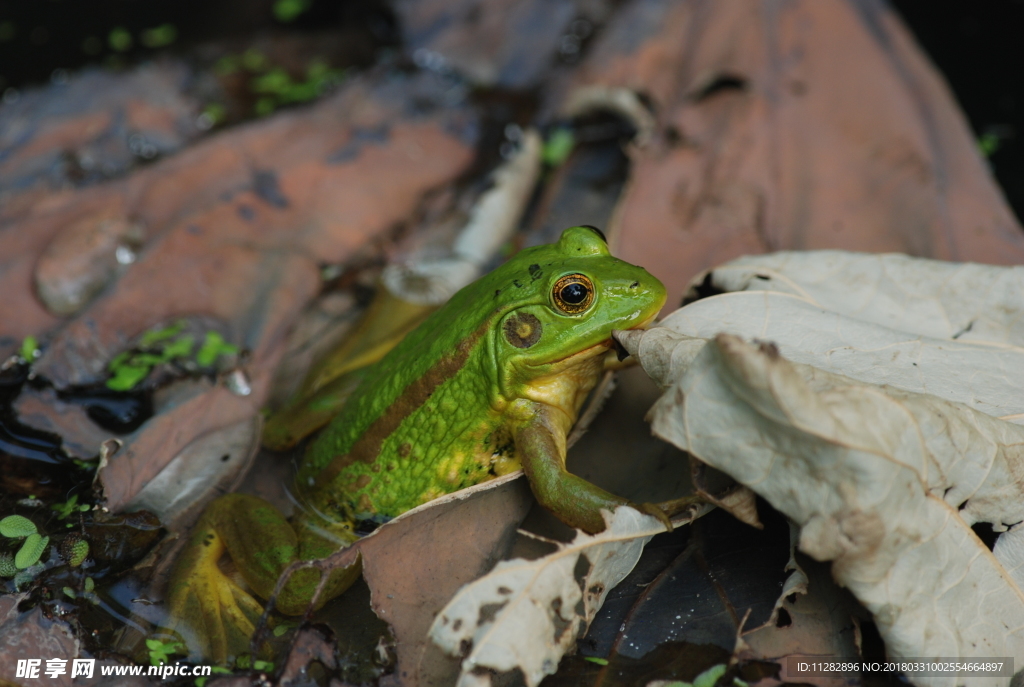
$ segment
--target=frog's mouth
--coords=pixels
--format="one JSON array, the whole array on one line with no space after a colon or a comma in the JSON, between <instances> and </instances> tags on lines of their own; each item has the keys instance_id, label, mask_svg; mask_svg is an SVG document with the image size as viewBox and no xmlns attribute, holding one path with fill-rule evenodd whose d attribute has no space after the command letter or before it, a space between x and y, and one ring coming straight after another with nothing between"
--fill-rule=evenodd
<instances>
[{"instance_id":1,"label":"frog's mouth","mask_svg":"<svg viewBox=\"0 0 1024 687\"><path fill-rule=\"evenodd\" d=\"M555 362L560 368L569 367L577 363L603 354L614 349L620 362L630 355L622 345L611 335L606 339ZM645 329L657 318L657 311L645 320L631 327L626 327L621 330L626 331Z\"/></svg>"},{"instance_id":2,"label":"frog's mouth","mask_svg":"<svg viewBox=\"0 0 1024 687\"><path fill-rule=\"evenodd\" d=\"M618 361L621 362L631 355L623 346L616 337L612 336L608 338L610 342L608 347L615 350ZM646 329L656 319L657 311L644 321L633 327L626 328L624 331L628 331Z\"/></svg>"}]
</instances>

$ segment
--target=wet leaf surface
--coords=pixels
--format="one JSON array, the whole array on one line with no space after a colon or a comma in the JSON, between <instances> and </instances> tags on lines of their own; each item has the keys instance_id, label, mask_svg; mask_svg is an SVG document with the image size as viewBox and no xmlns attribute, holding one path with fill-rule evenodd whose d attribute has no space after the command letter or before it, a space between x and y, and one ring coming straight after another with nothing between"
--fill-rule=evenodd
<instances>
[{"instance_id":1,"label":"wet leaf surface","mask_svg":"<svg viewBox=\"0 0 1024 687\"><path fill-rule=\"evenodd\" d=\"M729 652L733 649L738 634L765 624L771 617L787 574L784 570L788 553L789 529L784 519L769 508L763 511L772 515L765 530L756 531L718 509L694 523L691 544L652 581L630 611L612 649L615 654L632 658L641 658L660 644L673 641L701 645L716 645Z\"/></svg>"},{"instance_id":2,"label":"wet leaf surface","mask_svg":"<svg viewBox=\"0 0 1024 687\"><path fill-rule=\"evenodd\" d=\"M79 644L70 627L62 621L46 617L41 607L37 606L27 613L20 612L20 604L28 596L23 594L10 594L0 597L0 678L12 684L19 684L22 678L16 678L18 659L62 658L69 661L79 656ZM72 685L69 673L59 677L59 684L67 686ZM40 675L47 679L40 669Z\"/></svg>"}]
</instances>

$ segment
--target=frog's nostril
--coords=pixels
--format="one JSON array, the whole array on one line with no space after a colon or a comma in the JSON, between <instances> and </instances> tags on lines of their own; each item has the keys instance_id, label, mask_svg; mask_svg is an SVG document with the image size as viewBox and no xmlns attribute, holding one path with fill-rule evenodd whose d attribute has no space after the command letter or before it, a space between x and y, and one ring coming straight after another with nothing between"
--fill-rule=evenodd
<instances>
[{"instance_id":1,"label":"frog's nostril","mask_svg":"<svg viewBox=\"0 0 1024 687\"><path fill-rule=\"evenodd\" d=\"M630 286L629 288L634 289L638 287L639 285L639 281L634 281Z\"/></svg>"}]
</instances>

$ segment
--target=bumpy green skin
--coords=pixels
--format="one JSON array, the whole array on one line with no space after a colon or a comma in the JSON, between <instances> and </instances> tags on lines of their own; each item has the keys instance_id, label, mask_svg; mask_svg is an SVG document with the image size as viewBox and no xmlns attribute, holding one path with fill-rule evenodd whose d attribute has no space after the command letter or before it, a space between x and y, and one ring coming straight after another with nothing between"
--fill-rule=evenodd
<instances>
[{"instance_id":1,"label":"bumpy green skin","mask_svg":"<svg viewBox=\"0 0 1024 687\"><path fill-rule=\"evenodd\" d=\"M377 363L341 413L309 449L295 486L316 510L342 517L394 516L432 499L518 468L506 410L530 382L549 373L549 363L609 340L611 330L632 328L653 315L664 301L664 287L643 269L610 256L603 238L588 228L567 229L559 243L526 249L495 271L462 290ZM595 284L596 299L586 312L576 315L563 314L552 304L552 287L559 278L570 273L586 274ZM535 315L543 327L538 341L525 349L514 345L506 338L503 321L524 313Z\"/></svg>"},{"instance_id":2,"label":"bumpy green skin","mask_svg":"<svg viewBox=\"0 0 1024 687\"><path fill-rule=\"evenodd\" d=\"M503 266L460 291L369 370L343 410L308 450L295 481L298 510L289 523L269 504L253 496L234 494L217 499L204 513L172 575L169 593L171 612L185 628L223 628L188 643L193 650L219 660L239 651L260 605L218 571L217 560L226 550L255 594L267 599L281 571L293 561L319 558L353 541L356 520L390 518L434 498L523 467L537 499L565 522L592 532L604 528L600 511L627 502L565 471L565 438L584 399L601 374L612 330L637 327L653 318L665 301L664 286L643 269L611 257L602 235L589 227L566 229L558 243L523 250ZM554 295L556 281L569 274L584 274L593 284L594 301L583 311L572 315L559 308ZM309 570L293 577L276 602L285 613L301 613L312 597L318 575ZM343 590L359 575L357 567L335 572L320 603Z\"/></svg>"}]
</instances>

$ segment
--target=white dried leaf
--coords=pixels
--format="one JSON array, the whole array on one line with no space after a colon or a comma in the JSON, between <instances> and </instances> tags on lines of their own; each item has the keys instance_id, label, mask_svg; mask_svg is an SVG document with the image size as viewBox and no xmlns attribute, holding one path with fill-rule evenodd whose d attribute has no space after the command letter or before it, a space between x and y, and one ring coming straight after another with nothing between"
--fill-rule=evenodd
<instances>
[{"instance_id":1,"label":"white dried leaf","mask_svg":"<svg viewBox=\"0 0 1024 687\"><path fill-rule=\"evenodd\" d=\"M519 667L530 687L538 684L544 676L554 673L561 658L586 630L609 591L633 569L648 539L666 529L659 520L628 507L619 507L612 516L606 515L607 528L596 536L579 532L572 542L561 545L554 553L535 560L518 559L500 562L489 574L462 588L436 618L430 630L430 638L447 653L458 656L469 646L463 658L459 687L489 683L486 671L507 672Z\"/></svg>"},{"instance_id":2,"label":"white dried leaf","mask_svg":"<svg viewBox=\"0 0 1024 687\"><path fill-rule=\"evenodd\" d=\"M655 433L754 490L800 526L800 549L817 559L833 561L833 575L873 613L890 657L959 656L972 658L1024 655L1024 595L997 559L969 528L973 522L988 521L997 529L1024 521L1024 429L961 405L926 395L868 384L783 359L771 345L754 346L725 333L707 344L677 378L661 380L672 385L652 410ZM954 684L946 678L915 678L919 684ZM956 684L992 684L991 678L966 678ZM661 351L656 360L672 360L671 351Z\"/></svg>"},{"instance_id":3,"label":"white dried leaf","mask_svg":"<svg viewBox=\"0 0 1024 687\"><path fill-rule=\"evenodd\" d=\"M651 338L643 344L630 344L620 337L625 347L644 345L638 354L655 380L676 375L691 362L703 343L685 337L707 340L722 332L773 342L787 359L874 384L885 384L966 404L989 415L1024 424L1024 346L1007 343L939 339L892 328L825 309L805 298L780 293L749 291L719 295L692 303L668 316L661 325L668 331L628 334L636 340ZM664 338L680 342L674 346L654 340Z\"/></svg>"},{"instance_id":4,"label":"white dried leaf","mask_svg":"<svg viewBox=\"0 0 1024 687\"><path fill-rule=\"evenodd\" d=\"M742 257L710 271L710 285L722 291L775 291L797 295L825 309L898 330L930 337L1022 345L1024 339L1024 267L1000 267L970 263L954 263L896 254L869 254L828 250L824 251L786 252ZM706 277L702 275L691 284L691 290Z\"/></svg>"},{"instance_id":5,"label":"white dried leaf","mask_svg":"<svg viewBox=\"0 0 1024 687\"><path fill-rule=\"evenodd\" d=\"M993 554L1000 562L1019 588L1024 589L1024 527L1018 526L1000 535L997 540L993 549Z\"/></svg>"}]
</instances>

